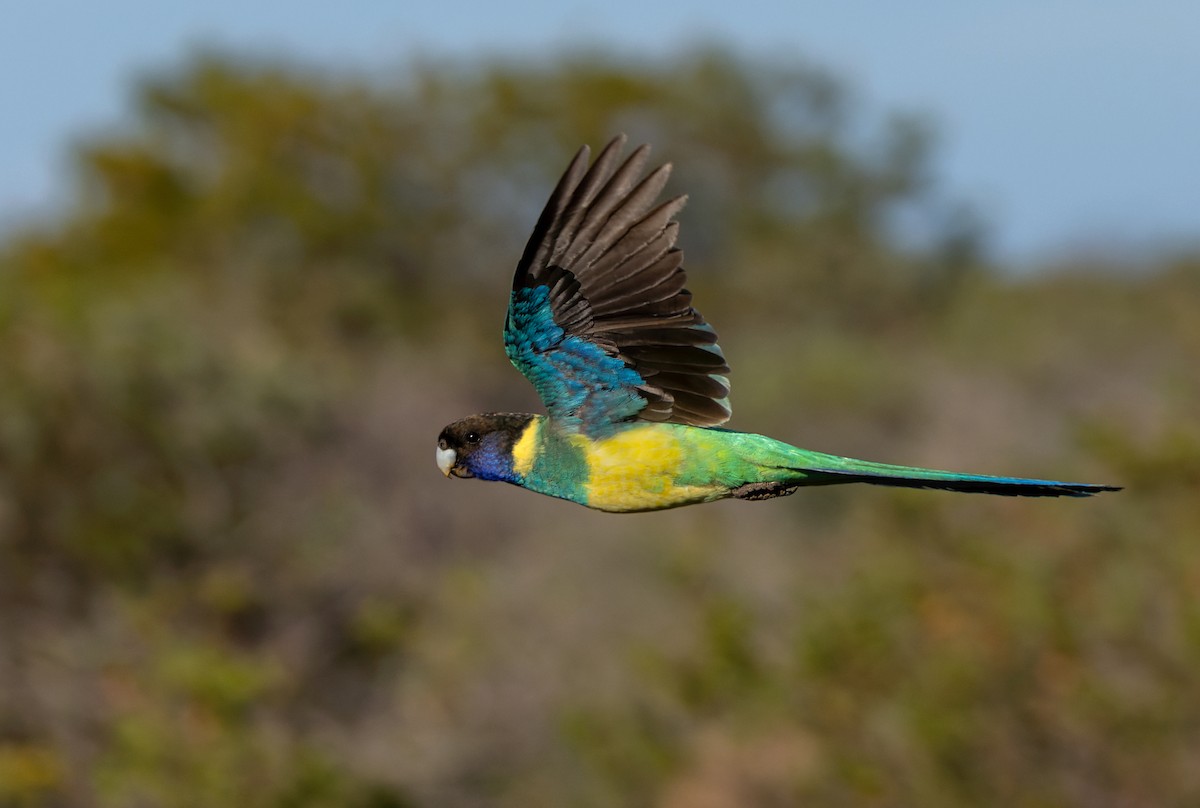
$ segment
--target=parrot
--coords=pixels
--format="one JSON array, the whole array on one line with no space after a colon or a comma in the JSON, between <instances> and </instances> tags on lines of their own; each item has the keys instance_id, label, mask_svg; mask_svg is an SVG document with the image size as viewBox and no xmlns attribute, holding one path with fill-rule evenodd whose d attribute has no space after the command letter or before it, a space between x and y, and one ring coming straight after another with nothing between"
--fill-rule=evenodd
<instances>
[{"instance_id":1,"label":"parrot","mask_svg":"<svg viewBox=\"0 0 1200 808\"><path fill-rule=\"evenodd\" d=\"M586 145L576 154L552 192L516 266L503 333L506 357L532 384L547 413L489 413L470 415L446 426L437 437L436 462L444 476L500 481L601 511L619 513L653 511L725 499L762 500L790 495L802 487L853 483L1027 497L1082 497L1121 489L1117 486L963 473L853 459L800 448L770 437L721 427L730 417L728 366L715 331L692 305L675 218L687 199L682 195L659 202L672 168L669 163L645 173L650 148L643 144L622 160L626 137L614 137L592 162Z\"/></svg>"}]
</instances>

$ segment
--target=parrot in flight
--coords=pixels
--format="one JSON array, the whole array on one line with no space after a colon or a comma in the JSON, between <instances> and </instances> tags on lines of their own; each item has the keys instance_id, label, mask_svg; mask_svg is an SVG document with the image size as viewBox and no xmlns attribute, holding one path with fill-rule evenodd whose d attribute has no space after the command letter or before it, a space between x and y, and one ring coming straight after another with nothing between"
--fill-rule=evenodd
<instances>
[{"instance_id":1,"label":"parrot in flight","mask_svg":"<svg viewBox=\"0 0 1200 808\"><path fill-rule=\"evenodd\" d=\"M672 168L668 163L642 176L650 149L643 144L622 161L625 137L617 136L589 166L589 147L580 149L551 194L516 268L503 335L506 354L514 366L533 384L547 414L495 413L472 415L444 427L437 440L436 461L445 476L500 481L606 512L652 511L729 498L760 500L788 495L805 486L856 483L1017 496L1089 496L1116 486L970 474L864 461L799 448L765 436L720 428L730 417L728 368L714 330L694 308L687 288L675 217L687 197L658 201Z\"/></svg>"}]
</instances>

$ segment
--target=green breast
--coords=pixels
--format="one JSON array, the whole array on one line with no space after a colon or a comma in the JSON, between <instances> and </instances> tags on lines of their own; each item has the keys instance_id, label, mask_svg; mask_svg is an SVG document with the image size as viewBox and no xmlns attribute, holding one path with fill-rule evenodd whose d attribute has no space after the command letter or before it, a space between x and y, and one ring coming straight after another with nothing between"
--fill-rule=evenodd
<instances>
[{"instance_id":1,"label":"green breast","mask_svg":"<svg viewBox=\"0 0 1200 808\"><path fill-rule=\"evenodd\" d=\"M552 427L544 416L538 416L532 421L514 447L514 468L521 477L521 485L533 491L587 505L585 489L588 477L588 466L586 458L586 440L578 436L565 435Z\"/></svg>"}]
</instances>

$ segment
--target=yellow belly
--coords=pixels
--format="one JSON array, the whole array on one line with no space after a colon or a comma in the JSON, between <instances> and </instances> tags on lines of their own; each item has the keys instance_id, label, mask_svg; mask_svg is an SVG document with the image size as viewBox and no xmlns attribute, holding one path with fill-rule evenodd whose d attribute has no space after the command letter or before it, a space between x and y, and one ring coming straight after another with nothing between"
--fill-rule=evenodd
<instances>
[{"instance_id":1,"label":"yellow belly","mask_svg":"<svg viewBox=\"0 0 1200 808\"><path fill-rule=\"evenodd\" d=\"M600 510L622 512L661 509L719 498L726 492L718 485L680 485L675 482L680 470L687 461L687 449L676 431L664 425L649 424L622 431L609 438L587 442L586 453L590 479L585 487L588 506Z\"/></svg>"}]
</instances>

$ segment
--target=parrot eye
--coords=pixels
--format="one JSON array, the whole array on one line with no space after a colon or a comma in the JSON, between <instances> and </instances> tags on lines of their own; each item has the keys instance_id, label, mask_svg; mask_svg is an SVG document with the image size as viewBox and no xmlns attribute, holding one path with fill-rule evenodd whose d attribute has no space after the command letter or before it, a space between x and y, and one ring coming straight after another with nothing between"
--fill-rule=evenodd
<instances>
[{"instance_id":1,"label":"parrot eye","mask_svg":"<svg viewBox=\"0 0 1200 808\"><path fill-rule=\"evenodd\" d=\"M476 444L480 441L480 436L476 431L472 431L467 433L465 437L465 441L469 444Z\"/></svg>"},{"instance_id":2,"label":"parrot eye","mask_svg":"<svg viewBox=\"0 0 1200 808\"><path fill-rule=\"evenodd\" d=\"M438 441L438 448L443 451L448 449L448 441L444 438L440 438Z\"/></svg>"}]
</instances>

